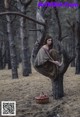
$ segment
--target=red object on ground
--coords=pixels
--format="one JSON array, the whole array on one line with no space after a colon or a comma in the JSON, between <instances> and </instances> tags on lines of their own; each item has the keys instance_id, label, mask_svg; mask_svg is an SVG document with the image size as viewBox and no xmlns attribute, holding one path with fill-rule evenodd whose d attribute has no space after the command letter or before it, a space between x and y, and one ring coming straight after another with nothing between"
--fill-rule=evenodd
<instances>
[{"instance_id":1,"label":"red object on ground","mask_svg":"<svg viewBox=\"0 0 80 117\"><path fill-rule=\"evenodd\" d=\"M46 104L49 103L49 96L45 94L42 92L42 94L38 95L40 96L35 97L36 101L36 103L42 104Z\"/></svg>"}]
</instances>

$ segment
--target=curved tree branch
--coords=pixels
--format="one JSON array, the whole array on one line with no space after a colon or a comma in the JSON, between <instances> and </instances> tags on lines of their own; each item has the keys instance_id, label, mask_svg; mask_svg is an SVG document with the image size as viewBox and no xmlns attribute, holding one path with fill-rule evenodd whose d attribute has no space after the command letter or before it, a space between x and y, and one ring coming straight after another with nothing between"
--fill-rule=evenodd
<instances>
[{"instance_id":1,"label":"curved tree branch","mask_svg":"<svg viewBox=\"0 0 80 117\"><path fill-rule=\"evenodd\" d=\"M23 17L36 23L41 25L45 26L45 23L40 22L34 19L23 14L18 12L0 12L0 16L5 15L17 15Z\"/></svg>"}]
</instances>

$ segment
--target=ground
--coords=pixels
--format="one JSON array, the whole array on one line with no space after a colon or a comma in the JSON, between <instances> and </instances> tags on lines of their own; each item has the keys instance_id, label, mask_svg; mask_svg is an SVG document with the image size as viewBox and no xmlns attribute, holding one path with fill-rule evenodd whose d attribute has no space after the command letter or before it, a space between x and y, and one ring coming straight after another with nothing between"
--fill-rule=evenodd
<instances>
[{"instance_id":1,"label":"ground","mask_svg":"<svg viewBox=\"0 0 80 117\"><path fill-rule=\"evenodd\" d=\"M21 74L21 66L19 69L19 79L11 79L11 71L6 69L4 70L0 70L0 101L16 101L17 105L17 113L16 117L80 117L80 75L75 75L75 68L73 68L69 67L64 77L64 89L65 95L62 99L58 100L53 99L52 94L51 80L49 78L42 75L37 72L33 69L32 70L32 75L31 73L29 77L23 77ZM50 99L50 103L42 105L40 104L36 104L35 100L35 96L39 95L42 92L46 93L49 95Z\"/></svg>"}]
</instances>

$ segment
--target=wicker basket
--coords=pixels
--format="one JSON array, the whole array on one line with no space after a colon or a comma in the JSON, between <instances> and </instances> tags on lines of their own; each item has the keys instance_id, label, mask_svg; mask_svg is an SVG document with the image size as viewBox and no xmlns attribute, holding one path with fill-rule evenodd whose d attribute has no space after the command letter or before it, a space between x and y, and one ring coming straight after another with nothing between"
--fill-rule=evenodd
<instances>
[{"instance_id":1,"label":"wicker basket","mask_svg":"<svg viewBox=\"0 0 80 117\"><path fill-rule=\"evenodd\" d=\"M46 95L43 94L37 97L35 97L36 101L36 103L42 104L46 104L49 103L49 97Z\"/></svg>"}]
</instances>

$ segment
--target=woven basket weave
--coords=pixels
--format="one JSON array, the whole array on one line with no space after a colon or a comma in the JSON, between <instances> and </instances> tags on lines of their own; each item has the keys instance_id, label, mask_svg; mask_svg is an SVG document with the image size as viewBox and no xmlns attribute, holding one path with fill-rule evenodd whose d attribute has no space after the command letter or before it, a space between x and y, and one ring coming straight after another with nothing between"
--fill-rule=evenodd
<instances>
[{"instance_id":1,"label":"woven basket weave","mask_svg":"<svg viewBox=\"0 0 80 117\"><path fill-rule=\"evenodd\" d=\"M46 104L49 103L49 97L46 95L43 94L37 97L35 97L36 101L36 103L42 104Z\"/></svg>"}]
</instances>

